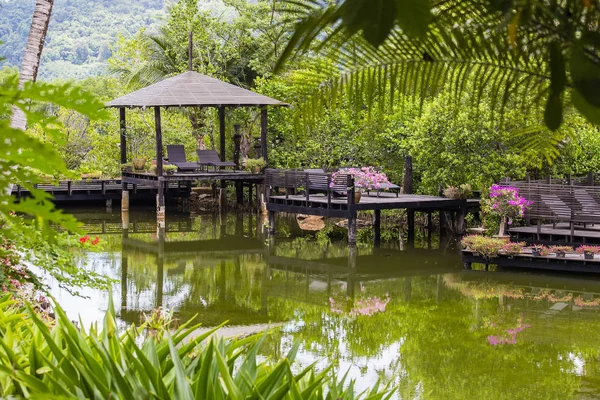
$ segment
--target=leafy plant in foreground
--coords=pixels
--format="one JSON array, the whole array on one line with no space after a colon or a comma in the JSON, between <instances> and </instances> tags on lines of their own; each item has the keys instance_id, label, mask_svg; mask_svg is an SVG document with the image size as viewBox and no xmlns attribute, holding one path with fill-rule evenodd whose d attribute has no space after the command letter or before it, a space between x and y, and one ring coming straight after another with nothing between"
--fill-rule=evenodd
<instances>
[{"instance_id":1,"label":"leafy plant in foreground","mask_svg":"<svg viewBox=\"0 0 600 400\"><path fill-rule=\"evenodd\" d=\"M130 327L122 333L118 333L114 309L111 303L105 316L101 332L94 324L87 333L83 328L78 329L69 319L60 307L56 308L56 320L53 325L43 321L30 306L18 307L8 294L0 300L0 397L19 396L35 398L153 399L355 399L353 383L338 382L329 369L316 371L314 364L296 373L292 367L299 344L294 345L287 356L276 362L261 360L258 352L265 336L231 340L213 338L204 343L218 328L195 336L195 331L199 325L184 324L164 339L149 336L139 343L146 326ZM389 399L393 393L377 386L357 398L366 399Z\"/></svg>"}]
</instances>

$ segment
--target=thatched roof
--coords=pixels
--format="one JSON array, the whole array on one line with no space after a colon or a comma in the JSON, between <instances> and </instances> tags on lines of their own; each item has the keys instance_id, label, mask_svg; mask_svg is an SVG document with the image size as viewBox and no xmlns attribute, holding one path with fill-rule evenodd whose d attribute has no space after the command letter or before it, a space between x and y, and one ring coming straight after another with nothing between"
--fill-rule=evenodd
<instances>
[{"instance_id":1,"label":"thatched roof","mask_svg":"<svg viewBox=\"0 0 600 400\"><path fill-rule=\"evenodd\" d=\"M179 75L169 78L111 101L105 105L109 107L152 107L156 106L165 107L214 107L227 106L231 107L240 106L287 106L286 103L258 94L246 89L192 71L188 71Z\"/></svg>"}]
</instances>

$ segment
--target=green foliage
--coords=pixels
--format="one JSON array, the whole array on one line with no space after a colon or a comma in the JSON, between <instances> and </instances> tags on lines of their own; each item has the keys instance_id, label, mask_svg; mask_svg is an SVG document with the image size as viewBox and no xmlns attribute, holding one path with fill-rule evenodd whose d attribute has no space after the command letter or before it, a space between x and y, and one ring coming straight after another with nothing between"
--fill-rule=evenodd
<instances>
[{"instance_id":1,"label":"green foliage","mask_svg":"<svg viewBox=\"0 0 600 400\"><path fill-rule=\"evenodd\" d=\"M244 161L244 168L249 171L262 170L266 165L264 158L260 158L256 159L248 158Z\"/></svg>"},{"instance_id":2,"label":"green foliage","mask_svg":"<svg viewBox=\"0 0 600 400\"><path fill-rule=\"evenodd\" d=\"M44 112L45 108L54 105L80 113L90 118L101 118L104 114L100 103L77 87L70 85L54 85L26 83L22 90L18 88L17 76L9 76L0 86L0 117L0 140L3 144L0 149L0 232L5 244L21 254L20 264L28 262L46 271L64 287L80 286L87 283L95 286L106 284L107 280L93 273L76 267L70 253L66 251L66 246L74 244L73 236L66 234L57 235L56 227L71 232L79 232L79 225L75 219L54 208L47 193L35 188L35 184L50 176L69 175L69 171L60 156L51 145L26 132L10 127L8 118L11 114L13 105L25 112L29 126L43 133L45 137L58 143L62 142L60 121ZM32 198L26 198L17 203L11 195L12 185L19 185L32 194ZM0 259L11 255L3 245L0 249Z\"/></svg>"},{"instance_id":3,"label":"green foliage","mask_svg":"<svg viewBox=\"0 0 600 400\"><path fill-rule=\"evenodd\" d=\"M472 92L464 83L473 85L472 105L476 106L489 89L492 112L502 116L510 101L523 111L544 118L545 125L553 131L559 128L572 103L591 123L597 123L600 113L600 97L596 88L600 81L598 26L590 22L598 19L599 11L594 2L559 1L555 2L520 1L516 0L483 2L458 0L413 1L397 0L347 0L335 2L323 2L287 0L283 3L293 6L298 22L293 36L279 61L280 66L294 54L317 49L340 66L342 73L336 73L321 86L320 93L298 111L304 115L317 114L328 104L335 104L335 98L349 91L357 107L378 105L394 107L398 92L408 95L416 102L435 96L445 84L451 84L455 99Z\"/></svg>"},{"instance_id":4,"label":"green foliage","mask_svg":"<svg viewBox=\"0 0 600 400\"><path fill-rule=\"evenodd\" d=\"M53 9L51 23L42 57L40 72L40 78L45 80L62 79L80 79L90 76L99 75L106 72L106 61L111 54L111 45L118 34L132 35L140 28L153 26L163 13L163 0L142 0L133 2L122 0L106 0L91 2L83 0L56 0ZM5 65L20 66L31 22L35 1L7 0L0 5L0 42L4 42L2 54L6 57Z\"/></svg>"},{"instance_id":5,"label":"green foliage","mask_svg":"<svg viewBox=\"0 0 600 400\"><path fill-rule=\"evenodd\" d=\"M14 306L8 295L0 300L0 360L0 387L3 397L24 395L36 398L43 397L116 399L240 399L253 398L276 399L355 399L353 383L345 386L343 378L339 383L329 368L318 372L314 365L295 373L291 365L295 359L299 344L292 347L287 356L277 361L260 359L258 352L266 336L229 341L213 338L206 344L202 344L217 328L201 334L192 335L198 327L185 324L163 338L150 335L140 345L137 339L145 330L146 324L136 328L132 326L120 334L117 329L114 309L111 302L101 330L93 325L88 332L75 326L60 307L56 308L57 320L50 326L42 320L30 306L26 308ZM391 394L376 387L361 398L389 398Z\"/></svg>"}]
</instances>

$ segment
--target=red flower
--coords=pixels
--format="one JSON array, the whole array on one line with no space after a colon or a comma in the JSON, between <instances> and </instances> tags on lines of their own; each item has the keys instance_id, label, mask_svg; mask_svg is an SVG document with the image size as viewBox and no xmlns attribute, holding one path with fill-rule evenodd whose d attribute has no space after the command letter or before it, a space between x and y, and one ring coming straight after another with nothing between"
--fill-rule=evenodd
<instances>
[{"instance_id":1,"label":"red flower","mask_svg":"<svg viewBox=\"0 0 600 400\"><path fill-rule=\"evenodd\" d=\"M96 245L98 244L100 240L98 236L97 235L93 241L92 240L92 245Z\"/></svg>"},{"instance_id":2,"label":"red flower","mask_svg":"<svg viewBox=\"0 0 600 400\"><path fill-rule=\"evenodd\" d=\"M90 236L88 235L84 236L86 237L81 237L79 240L81 244L85 244L89 239L90 241Z\"/></svg>"}]
</instances>

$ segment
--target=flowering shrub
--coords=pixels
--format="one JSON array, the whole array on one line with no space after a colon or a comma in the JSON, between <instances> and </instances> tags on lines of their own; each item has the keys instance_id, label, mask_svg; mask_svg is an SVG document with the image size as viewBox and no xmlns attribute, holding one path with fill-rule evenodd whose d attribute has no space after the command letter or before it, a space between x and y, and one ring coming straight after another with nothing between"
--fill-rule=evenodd
<instances>
[{"instance_id":1,"label":"flowering shrub","mask_svg":"<svg viewBox=\"0 0 600 400\"><path fill-rule=\"evenodd\" d=\"M89 243L90 245L95 246L99 243L100 240L98 236L97 236L92 240L90 236L88 235L85 236L80 238L79 240L80 244L85 245Z\"/></svg>"},{"instance_id":2,"label":"flowering shrub","mask_svg":"<svg viewBox=\"0 0 600 400\"><path fill-rule=\"evenodd\" d=\"M368 166L370 167L354 168L344 168L337 171L332 174L332 181L331 186L333 186L335 182L339 184L341 179L348 175L353 175L355 188L359 191L373 191L381 189L383 185L390 183L385 173L377 171L374 167Z\"/></svg>"},{"instance_id":3,"label":"flowering shrub","mask_svg":"<svg viewBox=\"0 0 600 400\"><path fill-rule=\"evenodd\" d=\"M523 218L526 210L531 206L532 202L519 195L518 188L498 185L492 185L490 189L490 198L484 201L485 208L492 214L500 217L500 228L499 235L504 235L505 222L511 223L513 218Z\"/></svg>"},{"instance_id":4,"label":"flowering shrub","mask_svg":"<svg viewBox=\"0 0 600 400\"><path fill-rule=\"evenodd\" d=\"M502 245L502 249L501 247L502 252L510 256L512 256L517 255L521 253L525 244L524 242L510 242Z\"/></svg>"},{"instance_id":5,"label":"flowering shrub","mask_svg":"<svg viewBox=\"0 0 600 400\"><path fill-rule=\"evenodd\" d=\"M531 247L532 251L532 254L540 256L548 256L550 252L549 248L543 245L535 245Z\"/></svg>"},{"instance_id":6,"label":"flowering shrub","mask_svg":"<svg viewBox=\"0 0 600 400\"><path fill-rule=\"evenodd\" d=\"M578 247L574 250L579 254L600 254L600 246L582 245Z\"/></svg>"},{"instance_id":7,"label":"flowering shrub","mask_svg":"<svg viewBox=\"0 0 600 400\"><path fill-rule=\"evenodd\" d=\"M531 206L532 202L520 196L517 188L508 186L492 185L490 189L490 210L501 217L510 218L524 217L524 213L529 206Z\"/></svg>"}]
</instances>

